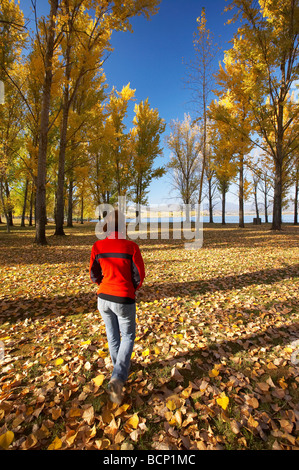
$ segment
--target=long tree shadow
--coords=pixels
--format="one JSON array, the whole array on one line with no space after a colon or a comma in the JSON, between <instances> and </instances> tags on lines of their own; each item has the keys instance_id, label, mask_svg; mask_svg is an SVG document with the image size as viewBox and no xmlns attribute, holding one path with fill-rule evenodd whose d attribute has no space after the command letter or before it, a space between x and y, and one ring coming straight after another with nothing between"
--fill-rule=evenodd
<instances>
[{"instance_id":1,"label":"long tree shadow","mask_svg":"<svg viewBox=\"0 0 299 470\"><path fill-rule=\"evenodd\" d=\"M97 300L95 292L86 292L82 294L78 294L46 296L30 297L31 298L21 297L14 299L7 297L0 298L0 322L2 323L7 322L12 323L29 318L36 318L52 316L65 316L89 313L97 309Z\"/></svg>"},{"instance_id":2,"label":"long tree shadow","mask_svg":"<svg viewBox=\"0 0 299 470\"><path fill-rule=\"evenodd\" d=\"M256 348L263 348L264 354L267 349L275 347L278 345L283 346L287 345L299 339L299 323L295 322L291 324L286 323L279 326L271 325L264 329L257 332L242 335L238 335L234 338L215 342L215 341L210 342L198 349L190 348L168 356L166 359L151 361L147 363L141 362L133 362L133 368L136 372L140 367L145 368L147 372L151 372L156 369L158 373L162 367L171 366L172 367L178 364L187 364L190 359L195 368L194 375L197 378L207 373L210 369L211 364L220 359L229 360L240 352L249 353L249 357L252 351L256 352ZM190 380L190 374L186 373L187 380ZM196 360L200 358L202 362ZM249 367L248 362L245 367ZM184 385L188 386L188 381ZM185 372L191 369L187 368Z\"/></svg>"},{"instance_id":3,"label":"long tree shadow","mask_svg":"<svg viewBox=\"0 0 299 470\"><path fill-rule=\"evenodd\" d=\"M153 294L157 300L170 296L184 296L198 294L203 294L207 292L224 291L228 291L234 289L241 289L247 286L268 284L270 285L285 279L293 279L299 277L299 264L291 265L281 268L266 269L252 272L207 279L201 279L193 281L171 282L155 283L145 284L140 292L139 296L143 301L152 300Z\"/></svg>"},{"instance_id":4,"label":"long tree shadow","mask_svg":"<svg viewBox=\"0 0 299 470\"><path fill-rule=\"evenodd\" d=\"M69 229L67 235L63 237L53 236L54 226L48 227L47 241L49 245L41 247L35 244L33 229L21 230L18 226L14 229L16 233L12 233L8 238L3 232L0 238L0 253L5 261L5 265L53 264L70 262L68 249L72 248L72 259L88 264L92 246L97 240L96 234L89 231L94 227L90 224L83 229L76 227ZM287 225L284 231L275 234L266 227L257 226L240 229L234 225L210 227L208 224L204 224L203 239L203 248L218 247L228 249L239 246L257 247L276 243L278 236L280 244L286 243L290 246L299 246L298 228ZM170 226L169 239L163 239L160 233L158 239L151 239L149 232L147 239L135 239L144 254L161 250L170 250L183 249L185 245L184 238L177 240L172 238L172 229Z\"/></svg>"},{"instance_id":5,"label":"long tree shadow","mask_svg":"<svg viewBox=\"0 0 299 470\"><path fill-rule=\"evenodd\" d=\"M144 284L137 297L137 302L142 301L148 301L166 299L169 297L184 297L204 294L208 292L225 291L229 291L233 289L241 289L247 286L267 284L270 285L285 279L296 279L299 275L299 265L295 265L282 268L268 269L238 275L234 275L193 281L154 283ZM22 318L53 315L69 315L79 313L86 313L96 310L96 289L89 291L76 294L47 296L29 297L21 296L17 298L12 298L9 296L3 296L0 300L0 320L13 323Z\"/></svg>"}]
</instances>

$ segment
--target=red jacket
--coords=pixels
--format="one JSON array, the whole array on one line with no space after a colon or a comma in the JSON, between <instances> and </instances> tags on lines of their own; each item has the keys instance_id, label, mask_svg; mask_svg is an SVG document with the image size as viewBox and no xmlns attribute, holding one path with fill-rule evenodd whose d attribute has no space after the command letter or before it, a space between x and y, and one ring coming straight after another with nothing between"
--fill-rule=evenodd
<instances>
[{"instance_id":1,"label":"red jacket","mask_svg":"<svg viewBox=\"0 0 299 470\"><path fill-rule=\"evenodd\" d=\"M117 233L113 233L104 240L98 240L92 247L90 263L90 275L91 281L99 285L97 293L100 298L120 303L135 303L135 291L141 287L145 276L144 264L139 247L135 242L118 238Z\"/></svg>"}]
</instances>

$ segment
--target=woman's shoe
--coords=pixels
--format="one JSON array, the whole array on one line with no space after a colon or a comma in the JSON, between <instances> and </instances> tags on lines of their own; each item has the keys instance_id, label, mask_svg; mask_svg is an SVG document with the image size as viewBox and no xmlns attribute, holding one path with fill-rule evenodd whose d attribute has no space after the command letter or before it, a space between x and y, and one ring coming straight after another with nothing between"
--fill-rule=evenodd
<instances>
[{"instance_id":1,"label":"woman's shoe","mask_svg":"<svg viewBox=\"0 0 299 470\"><path fill-rule=\"evenodd\" d=\"M123 397L123 382L118 379L111 379L108 385L108 389L109 397L110 401L119 405L121 404Z\"/></svg>"}]
</instances>

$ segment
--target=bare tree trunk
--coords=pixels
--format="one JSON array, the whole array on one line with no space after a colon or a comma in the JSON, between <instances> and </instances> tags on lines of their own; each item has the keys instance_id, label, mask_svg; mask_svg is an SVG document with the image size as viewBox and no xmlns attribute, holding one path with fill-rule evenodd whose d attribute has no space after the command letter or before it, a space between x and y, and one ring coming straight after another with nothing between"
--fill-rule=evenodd
<instances>
[{"instance_id":1,"label":"bare tree trunk","mask_svg":"<svg viewBox=\"0 0 299 470\"><path fill-rule=\"evenodd\" d=\"M275 163L275 170L274 189L274 193L273 216L272 225L271 229L274 230L281 230L282 214L282 170L280 161L276 160Z\"/></svg>"},{"instance_id":2,"label":"bare tree trunk","mask_svg":"<svg viewBox=\"0 0 299 470\"><path fill-rule=\"evenodd\" d=\"M264 205L265 219L265 223L268 223L268 208L267 191L267 180L265 176L264 194Z\"/></svg>"},{"instance_id":3,"label":"bare tree trunk","mask_svg":"<svg viewBox=\"0 0 299 470\"><path fill-rule=\"evenodd\" d=\"M67 43L65 53L65 82L63 96L63 102L62 119L60 135L60 146L59 153L58 174L57 197L56 225L55 235L65 235L63 228L64 222L64 191L65 169L65 164L67 141L67 137L68 123L70 107L73 101L81 79L82 78L82 74L77 78L74 89L70 95L70 82L72 65L71 60L71 51L72 45L69 36L70 32L73 27L71 23L73 19L69 18L68 23ZM70 15L68 2L65 3L67 15Z\"/></svg>"},{"instance_id":4,"label":"bare tree trunk","mask_svg":"<svg viewBox=\"0 0 299 470\"><path fill-rule=\"evenodd\" d=\"M83 218L84 206L84 200L83 195L82 193L81 200L81 222L79 223L83 224L84 222Z\"/></svg>"},{"instance_id":5,"label":"bare tree trunk","mask_svg":"<svg viewBox=\"0 0 299 470\"><path fill-rule=\"evenodd\" d=\"M63 228L64 222L64 190L65 168L65 156L67 140L67 134L68 112L68 85L66 85L65 97L64 104L63 112L62 125L60 139L59 161L58 168L58 177L57 192L56 199L57 197L56 214L56 226L55 235L65 235Z\"/></svg>"},{"instance_id":6,"label":"bare tree trunk","mask_svg":"<svg viewBox=\"0 0 299 470\"><path fill-rule=\"evenodd\" d=\"M69 44L66 53L66 81L64 89L63 98L63 113L61 126L58 171L57 199L56 218L56 226L55 235L65 235L63 228L64 222L64 190L65 168L65 158L67 142L67 129L68 125L69 105L70 107L69 98L69 83L71 66L70 65L70 48Z\"/></svg>"},{"instance_id":7,"label":"bare tree trunk","mask_svg":"<svg viewBox=\"0 0 299 470\"><path fill-rule=\"evenodd\" d=\"M299 182L297 178L295 185L295 191L294 208L294 225L298 225L298 205L299 187Z\"/></svg>"},{"instance_id":8,"label":"bare tree trunk","mask_svg":"<svg viewBox=\"0 0 299 470\"><path fill-rule=\"evenodd\" d=\"M13 226L13 213L9 203L7 210L8 218L9 218L9 222L10 226ZM9 186L7 180L5 180L5 191L8 202L10 199L10 191Z\"/></svg>"},{"instance_id":9,"label":"bare tree trunk","mask_svg":"<svg viewBox=\"0 0 299 470\"><path fill-rule=\"evenodd\" d=\"M259 218L259 209L258 205L257 190L257 182L255 182L254 185L254 199L255 203L256 217L258 221Z\"/></svg>"},{"instance_id":10,"label":"bare tree trunk","mask_svg":"<svg viewBox=\"0 0 299 470\"><path fill-rule=\"evenodd\" d=\"M204 123L203 124L203 139L202 160L202 164L199 192L198 203L200 207L202 200L202 198L203 182L206 164L206 157L207 137L207 115L206 104L205 87L203 87L203 109L204 107L203 115L204 113L203 119Z\"/></svg>"},{"instance_id":11,"label":"bare tree trunk","mask_svg":"<svg viewBox=\"0 0 299 470\"><path fill-rule=\"evenodd\" d=\"M29 221L29 226L32 226L33 216L33 210L34 198L34 183L32 182L31 192L30 199L30 204Z\"/></svg>"},{"instance_id":12,"label":"bare tree trunk","mask_svg":"<svg viewBox=\"0 0 299 470\"><path fill-rule=\"evenodd\" d=\"M222 225L226 225L225 216L226 199L226 191L224 188L222 191Z\"/></svg>"},{"instance_id":13,"label":"bare tree trunk","mask_svg":"<svg viewBox=\"0 0 299 470\"><path fill-rule=\"evenodd\" d=\"M284 104L285 90L285 65L283 62L281 65L282 79L282 83L280 91L279 101L278 105L277 122L277 134L276 153L274 159L275 167L274 190L273 218L271 230L281 230L282 216L282 178L283 150L284 126L284 110L285 102Z\"/></svg>"},{"instance_id":14,"label":"bare tree trunk","mask_svg":"<svg viewBox=\"0 0 299 470\"><path fill-rule=\"evenodd\" d=\"M45 61L45 74L43 88L42 103L40 123L40 131L38 157L37 179L36 190L36 233L35 242L42 245L47 244L46 237L46 181L47 159L48 135L51 94L51 88L53 75L52 64L55 42L55 19L58 8L58 0L51 0L50 16L46 48Z\"/></svg>"},{"instance_id":15,"label":"bare tree trunk","mask_svg":"<svg viewBox=\"0 0 299 470\"><path fill-rule=\"evenodd\" d=\"M210 178L208 179L208 183L209 201L209 223L213 223L213 205L212 188L212 179Z\"/></svg>"},{"instance_id":16,"label":"bare tree trunk","mask_svg":"<svg viewBox=\"0 0 299 470\"><path fill-rule=\"evenodd\" d=\"M73 227L72 215L73 213L73 181L71 176L69 183L68 200L68 206L67 223L67 227Z\"/></svg>"},{"instance_id":17,"label":"bare tree trunk","mask_svg":"<svg viewBox=\"0 0 299 470\"><path fill-rule=\"evenodd\" d=\"M6 220L7 229L7 233L10 233L10 220L8 212L6 208L6 206L3 193L3 183L1 180L0 185L0 198L4 213Z\"/></svg>"},{"instance_id":18,"label":"bare tree trunk","mask_svg":"<svg viewBox=\"0 0 299 470\"><path fill-rule=\"evenodd\" d=\"M27 201L28 189L28 178L26 178L25 189L24 199L23 206L21 221L21 227L24 227L25 225L25 217Z\"/></svg>"},{"instance_id":19,"label":"bare tree trunk","mask_svg":"<svg viewBox=\"0 0 299 470\"><path fill-rule=\"evenodd\" d=\"M239 225L240 229L245 227L244 220L244 159L243 155L240 155L239 179Z\"/></svg>"}]
</instances>

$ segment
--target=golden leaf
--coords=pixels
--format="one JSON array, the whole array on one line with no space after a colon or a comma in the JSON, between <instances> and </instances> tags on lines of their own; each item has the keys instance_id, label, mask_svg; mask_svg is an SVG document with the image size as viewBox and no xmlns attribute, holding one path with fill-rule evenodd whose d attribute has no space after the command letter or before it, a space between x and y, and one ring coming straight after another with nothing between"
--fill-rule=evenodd
<instances>
[{"instance_id":1,"label":"golden leaf","mask_svg":"<svg viewBox=\"0 0 299 470\"><path fill-rule=\"evenodd\" d=\"M186 389L182 390L181 394L182 398L186 399L189 398L192 392L192 385L190 384Z\"/></svg>"},{"instance_id":2,"label":"golden leaf","mask_svg":"<svg viewBox=\"0 0 299 470\"><path fill-rule=\"evenodd\" d=\"M1 435L0 438L0 447L5 450L7 450L9 447L14 438L14 433L11 431L7 431L7 432Z\"/></svg>"},{"instance_id":3,"label":"golden leaf","mask_svg":"<svg viewBox=\"0 0 299 470\"><path fill-rule=\"evenodd\" d=\"M102 418L104 423L109 424L113 418L113 415L109 406L107 404L103 409L102 414Z\"/></svg>"},{"instance_id":4,"label":"golden leaf","mask_svg":"<svg viewBox=\"0 0 299 470\"><path fill-rule=\"evenodd\" d=\"M65 439L66 443L70 446L73 444L75 439L76 439L78 432L77 432L73 430L69 430L67 434Z\"/></svg>"},{"instance_id":5,"label":"golden leaf","mask_svg":"<svg viewBox=\"0 0 299 470\"><path fill-rule=\"evenodd\" d=\"M80 417L82 413L82 410L78 408L74 408L70 409L69 413L69 417L73 418L76 417Z\"/></svg>"},{"instance_id":6,"label":"golden leaf","mask_svg":"<svg viewBox=\"0 0 299 470\"><path fill-rule=\"evenodd\" d=\"M118 422L113 418L109 424L110 425L106 426L104 432L113 439L114 439L119 429L120 418L119 417Z\"/></svg>"},{"instance_id":7,"label":"golden leaf","mask_svg":"<svg viewBox=\"0 0 299 470\"><path fill-rule=\"evenodd\" d=\"M137 413L136 413L128 419L125 424L127 426L134 429L137 429L139 422L139 418Z\"/></svg>"},{"instance_id":8,"label":"golden leaf","mask_svg":"<svg viewBox=\"0 0 299 470\"><path fill-rule=\"evenodd\" d=\"M180 410L176 410L174 417L178 425L181 426L182 424L182 414Z\"/></svg>"},{"instance_id":9,"label":"golden leaf","mask_svg":"<svg viewBox=\"0 0 299 470\"><path fill-rule=\"evenodd\" d=\"M250 415L248 419L248 422L247 422L249 426L256 428L259 425L258 421L257 421Z\"/></svg>"},{"instance_id":10,"label":"golden leaf","mask_svg":"<svg viewBox=\"0 0 299 470\"><path fill-rule=\"evenodd\" d=\"M48 447L47 450L57 450L61 448L62 447L62 443L61 439L56 436L54 440L52 442Z\"/></svg>"},{"instance_id":11,"label":"golden leaf","mask_svg":"<svg viewBox=\"0 0 299 470\"><path fill-rule=\"evenodd\" d=\"M168 400L166 404L167 408L171 411L173 411L177 408L176 404L174 400Z\"/></svg>"},{"instance_id":12,"label":"golden leaf","mask_svg":"<svg viewBox=\"0 0 299 470\"><path fill-rule=\"evenodd\" d=\"M175 334L173 335L175 339L181 339L179 340L183 339L184 335L183 337L183 334Z\"/></svg>"},{"instance_id":13,"label":"golden leaf","mask_svg":"<svg viewBox=\"0 0 299 470\"><path fill-rule=\"evenodd\" d=\"M126 435L121 431L119 431L116 435L114 440L116 444L120 444L121 443L126 439Z\"/></svg>"},{"instance_id":14,"label":"golden leaf","mask_svg":"<svg viewBox=\"0 0 299 470\"><path fill-rule=\"evenodd\" d=\"M229 398L224 394L226 393L222 393L220 397L216 400L218 405L224 410L226 410L227 407L229 403Z\"/></svg>"},{"instance_id":15,"label":"golden leaf","mask_svg":"<svg viewBox=\"0 0 299 470\"><path fill-rule=\"evenodd\" d=\"M56 367L58 365L60 365L64 363L64 360L61 358L57 358L59 359L56 359L55 363Z\"/></svg>"},{"instance_id":16,"label":"golden leaf","mask_svg":"<svg viewBox=\"0 0 299 470\"><path fill-rule=\"evenodd\" d=\"M171 426L175 426L177 423L176 419L175 417L171 411L167 411L169 412L165 412L165 417L167 421L168 421Z\"/></svg>"},{"instance_id":17,"label":"golden leaf","mask_svg":"<svg viewBox=\"0 0 299 470\"><path fill-rule=\"evenodd\" d=\"M91 380L95 383L96 386L100 387L102 384L105 378L106 377L102 374L99 375Z\"/></svg>"},{"instance_id":18,"label":"golden leaf","mask_svg":"<svg viewBox=\"0 0 299 470\"><path fill-rule=\"evenodd\" d=\"M108 353L102 350L98 350L97 352L100 357L103 358L107 357L108 354L106 354Z\"/></svg>"},{"instance_id":19,"label":"golden leaf","mask_svg":"<svg viewBox=\"0 0 299 470\"><path fill-rule=\"evenodd\" d=\"M219 370L218 370L215 368L213 368L213 369L209 371L209 376L211 377L215 377L219 375Z\"/></svg>"},{"instance_id":20,"label":"golden leaf","mask_svg":"<svg viewBox=\"0 0 299 470\"><path fill-rule=\"evenodd\" d=\"M127 409L132 405L124 403L123 405L122 405L115 411L114 416L116 417L127 411Z\"/></svg>"},{"instance_id":21,"label":"golden leaf","mask_svg":"<svg viewBox=\"0 0 299 470\"><path fill-rule=\"evenodd\" d=\"M125 444L124 442L121 446L121 450L133 450L134 448L133 444L125 442Z\"/></svg>"},{"instance_id":22,"label":"golden leaf","mask_svg":"<svg viewBox=\"0 0 299 470\"><path fill-rule=\"evenodd\" d=\"M279 380L278 381L278 382L280 386L282 389L286 389L288 386L286 382L285 383L285 378L283 377Z\"/></svg>"},{"instance_id":23,"label":"golden leaf","mask_svg":"<svg viewBox=\"0 0 299 470\"><path fill-rule=\"evenodd\" d=\"M33 413L34 409L31 405L30 407L27 408L26 413L27 416L31 415Z\"/></svg>"},{"instance_id":24,"label":"golden leaf","mask_svg":"<svg viewBox=\"0 0 299 470\"><path fill-rule=\"evenodd\" d=\"M95 441L95 444L98 450L100 450L107 449L110 445L111 443L109 439L103 438L104 439L99 439Z\"/></svg>"}]
</instances>

